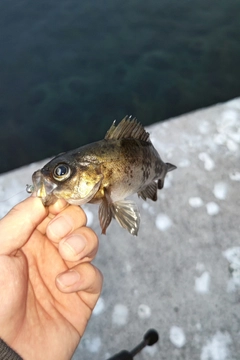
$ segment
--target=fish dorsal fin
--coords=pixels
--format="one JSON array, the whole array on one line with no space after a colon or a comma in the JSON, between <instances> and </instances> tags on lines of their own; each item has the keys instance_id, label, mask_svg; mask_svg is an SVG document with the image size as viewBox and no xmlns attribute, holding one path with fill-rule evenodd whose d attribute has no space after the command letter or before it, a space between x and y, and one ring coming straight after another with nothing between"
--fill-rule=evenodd
<instances>
[{"instance_id":1,"label":"fish dorsal fin","mask_svg":"<svg viewBox=\"0 0 240 360\"><path fill-rule=\"evenodd\" d=\"M131 116L125 116L120 123L116 126L114 121L112 125L108 131L105 136L105 139L113 139L117 140L125 138L129 138L138 139L143 141L150 142L149 134L140 123L138 123L136 118L132 118Z\"/></svg>"}]
</instances>

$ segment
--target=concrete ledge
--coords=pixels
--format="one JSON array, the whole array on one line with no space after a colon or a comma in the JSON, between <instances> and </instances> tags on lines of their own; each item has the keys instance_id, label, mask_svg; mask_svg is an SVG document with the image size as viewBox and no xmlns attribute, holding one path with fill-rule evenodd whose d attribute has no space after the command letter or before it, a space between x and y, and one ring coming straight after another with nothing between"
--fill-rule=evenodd
<instances>
[{"instance_id":1,"label":"concrete ledge","mask_svg":"<svg viewBox=\"0 0 240 360\"><path fill-rule=\"evenodd\" d=\"M85 334L73 359L95 360L104 359L123 349L131 349L140 341L147 328L157 328L161 337L157 345L145 349L137 358L144 359L224 360L240 358L240 344L239 340L240 324L239 308L240 292L240 222L239 218L240 194L240 98L219 105L187 114L163 123L155 124L148 128L154 144L159 151L163 159L177 165L178 169L168 175L165 187L159 194L159 200L155 203L135 198L141 210L141 226L138 238L133 237L113 222L105 236L100 235L100 229L97 217L97 206L89 205L85 207L91 225L100 237L100 247L95 263L103 272L105 279L103 291ZM42 161L0 176L0 191L1 199L5 199L22 190L23 192L1 203L1 217L15 203L25 196L25 184L31 182L31 173L43 165Z\"/></svg>"}]
</instances>

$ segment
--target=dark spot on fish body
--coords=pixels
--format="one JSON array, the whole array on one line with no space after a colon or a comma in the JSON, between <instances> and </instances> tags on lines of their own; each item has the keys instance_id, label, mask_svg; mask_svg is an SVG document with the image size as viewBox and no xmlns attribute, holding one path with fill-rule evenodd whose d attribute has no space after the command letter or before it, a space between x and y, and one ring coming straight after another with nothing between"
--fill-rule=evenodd
<instances>
[{"instance_id":1,"label":"dark spot on fish body","mask_svg":"<svg viewBox=\"0 0 240 360\"><path fill-rule=\"evenodd\" d=\"M106 178L111 178L113 174L113 168L109 167L104 164L102 164L101 167L101 173L105 175L103 176Z\"/></svg>"},{"instance_id":2,"label":"dark spot on fish body","mask_svg":"<svg viewBox=\"0 0 240 360\"><path fill-rule=\"evenodd\" d=\"M100 155L103 156L106 154L106 151L103 149L100 150Z\"/></svg>"},{"instance_id":3,"label":"dark spot on fish body","mask_svg":"<svg viewBox=\"0 0 240 360\"><path fill-rule=\"evenodd\" d=\"M144 169L142 179L144 183L149 177L150 175L150 170L148 169Z\"/></svg>"},{"instance_id":4,"label":"dark spot on fish body","mask_svg":"<svg viewBox=\"0 0 240 360\"><path fill-rule=\"evenodd\" d=\"M127 176L132 177L133 177L133 171L131 166L130 165L126 165L124 168L124 172Z\"/></svg>"},{"instance_id":5,"label":"dark spot on fish body","mask_svg":"<svg viewBox=\"0 0 240 360\"><path fill-rule=\"evenodd\" d=\"M107 174L108 178L111 178L113 174L113 169L111 168L109 169L108 170Z\"/></svg>"},{"instance_id":6,"label":"dark spot on fish body","mask_svg":"<svg viewBox=\"0 0 240 360\"><path fill-rule=\"evenodd\" d=\"M152 167L152 159L149 147L148 149L144 149L146 150L146 153L144 157L143 155L142 162L142 169L143 173L142 178L143 182L144 182L149 178Z\"/></svg>"},{"instance_id":7,"label":"dark spot on fish body","mask_svg":"<svg viewBox=\"0 0 240 360\"><path fill-rule=\"evenodd\" d=\"M142 151L141 147L139 145L138 141L134 139L121 139L121 152L126 160L131 162L131 164L136 162L139 161L139 156L141 155Z\"/></svg>"}]
</instances>

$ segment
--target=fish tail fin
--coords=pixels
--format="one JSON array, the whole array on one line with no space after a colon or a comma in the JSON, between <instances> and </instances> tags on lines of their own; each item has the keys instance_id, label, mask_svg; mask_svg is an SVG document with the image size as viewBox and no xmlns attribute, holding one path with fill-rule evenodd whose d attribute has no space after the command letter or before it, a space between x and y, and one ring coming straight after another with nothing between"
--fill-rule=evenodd
<instances>
[{"instance_id":1,"label":"fish tail fin","mask_svg":"<svg viewBox=\"0 0 240 360\"><path fill-rule=\"evenodd\" d=\"M152 182L138 192L138 196L145 200L148 198L154 201L158 200L157 199L157 194L158 184L154 181Z\"/></svg>"},{"instance_id":2,"label":"fish tail fin","mask_svg":"<svg viewBox=\"0 0 240 360\"><path fill-rule=\"evenodd\" d=\"M173 171L173 170L177 169L177 166L174 165L169 163L166 163L167 168L167 172Z\"/></svg>"},{"instance_id":3,"label":"fish tail fin","mask_svg":"<svg viewBox=\"0 0 240 360\"><path fill-rule=\"evenodd\" d=\"M164 168L166 169L163 177L159 179L158 180L158 189L162 189L164 186L164 180L167 173L176 169L177 167L174 165L170 163L165 163L166 167Z\"/></svg>"}]
</instances>

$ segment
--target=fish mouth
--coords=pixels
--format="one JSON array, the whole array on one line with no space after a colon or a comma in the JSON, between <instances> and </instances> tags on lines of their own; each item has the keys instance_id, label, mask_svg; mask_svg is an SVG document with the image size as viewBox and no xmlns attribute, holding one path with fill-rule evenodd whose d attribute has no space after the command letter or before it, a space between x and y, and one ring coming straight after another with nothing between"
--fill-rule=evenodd
<instances>
[{"instance_id":1,"label":"fish mouth","mask_svg":"<svg viewBox=\"0 0 240 360\"><path fill-rule=\"evenodd\" d=\"M53 193L54 189L58 186L55 183L49 180L45 177L43 175L41 171L42 170L38 170L33 174L32 178L33 184L33 191L36 192L36 196L42 199L43 205L48 206L56 202L57 198Z\"/></svg>"}]
</instances>

